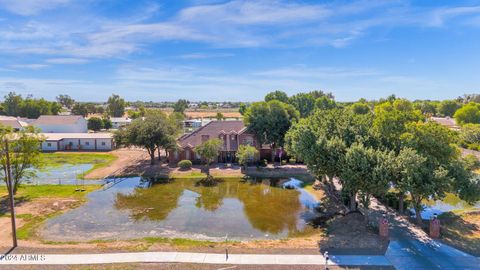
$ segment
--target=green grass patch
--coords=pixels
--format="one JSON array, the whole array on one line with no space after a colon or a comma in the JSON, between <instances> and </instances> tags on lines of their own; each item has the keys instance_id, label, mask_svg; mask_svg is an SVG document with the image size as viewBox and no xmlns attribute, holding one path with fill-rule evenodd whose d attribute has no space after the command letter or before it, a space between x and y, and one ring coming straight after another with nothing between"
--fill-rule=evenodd
<instances>
[{"instance_id":1,"label":"green grass patch","mask_svg":"<svg viewBox=\"0 0 480 270\"><path fill-rule=\"evenodd\" d=\"M27 216L22 220L26 221L24 225L17 229L17 238L20 240L24 240L31 239L35 237L35 233L38 227L46 220L61 214L60 210L59 212L57 212L42 216L32 216L34 215Z\"/></svg>"},{"instance_id":2,"label":"green grass patch","mask_svg":"<svg viewBox=\"0 0 480 270\"><path fill-rule=\"evenodd\" d=\"M19 188L15 196L24 200L29 200L39 198L69 198L82 200L90 192L98 189L101 185L86 185L82 187L86 191L75 191L78 187L74 185L23 185L19 187Z\"/></svg>"},{"instance_id":3,"label":"green grass patch","mask_svg":"<svg viewBox=\"0 0 480 270\"><path fill-rule=\"evenodd\" d=\"M197 240L182 238L176 238L154 237L146 237L141 239L141 241L144 241L149 244L161 243L165 244L169 244L176 247L190 248L199 247L205 247L214 245L219 243L220 242L216 242L204 240ZM229 241L230 244L234 241Z\"/></svg>"},{"instance_id":4,"label":"green grass patch","mask_svg":"<svg viewBox=\"0 0 480 270\"><path fill-rule=\"evenodd\" d=\"M88 164L93 164L93 167L83 173L77 176L82 180L84 176L97 169L101 168L106 167L113 163L117 158L116 156L108 153L41 153L41 162L42 166L41 170L46 171L50 168L54 168L62 166L67 164L71 165Z\"/></svg>"}]
</instances>

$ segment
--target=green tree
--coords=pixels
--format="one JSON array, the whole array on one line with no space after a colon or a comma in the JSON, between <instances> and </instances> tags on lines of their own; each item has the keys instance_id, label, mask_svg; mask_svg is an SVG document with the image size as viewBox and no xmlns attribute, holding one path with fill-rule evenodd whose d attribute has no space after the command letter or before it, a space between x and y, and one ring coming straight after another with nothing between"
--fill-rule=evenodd
<instances>
[{"instance_id":1,"label":"green tree","mask_svg":"<svg viewBox=\"0 0 480 270\"><path fill-rule=\"evenodd\" d=\"M118 145L125 146L134 146L141 147L146 149L151 159L151 165L155 164L155 153L159 148L168 146L169 148L172 142L175 138L175 135L171 128L168 118L160 111L146 115L145 119L140 118L136 119L129 125L124 128L119 130L114 134L114 138Z\"/></svg>"},{"instance_id":2,"label":"green tree","mask_svg":"<svg viewBox=\"0 0 480 270\"><path fill-rule=\"evenodd\" d=\"M273 100L277 100L284 103L288 103L289 97L288 99L288 95L285 92L277 90L269 93L265 96L265 102L268 102Z\"/></svg>"},{"instance_id":3,"label":"green tree","mask_svg":"<svg viewBox=\"0 0 480 270\"><path fill-rule=\"evenodd\" d=\"M397 154L400 150L401 146L400 136L406 131L406 124L419 121L424 121L425 117L418 110L414 110L412 105L402 100L397 99L392 103L386 102L376 106L374 111L375 113L375 118L373 124L373 131L378 140L381 145L388 149L394 150Z\"/></svg>"},{"instance_id":4,"label":"green tree","mask_svg":"<svg viewBox=\"0 0 480 270\"><path fill-rule=\"evenodd\" d=\"M248 164L253 162L258 159L259 155L259 151L254 147L249 145L240 145L236 154L236 156L238 159L239 164L243 165L245 168L249 165Z\"/></svg>"},{"instance_id":5,"label":"green tree","mask_svg":"<svg viewBox=\"0 0 480 270\"><path fill-rule=\"evenodd\" d=\"M462 179L456 179L461 175L452 175L448 169L452 164L458 160L458 152L454 145L455 138L449 129L434 122L420 123L411 123L407 125L407 131L401 137L404 147L415 150L407 152L402 173L403 184L411 195L417 217L417 223L421 224L421 219L422 201L429 198L436 199L440 199L444 197L446 192L452 190L452 186L458 181L462 181Z\"/></svg>"},{"instance_id":6,"label":"green tree","mask_svg":"<svg viewBox=\"0 0 480 270\"><path fill-rule=\"evenodd\" d=\"M179 99L173 106L174 112L181 113L183 114L188 107L189 102L187 100L183 99Z\"/></svg>"},{"instance_id":7,"label":"green tree","mask_svg":"<svg viewBox=\"0 0 480 270\"><path fill-rule=\"evenodd\" d=\"M461 130L459 133L460 144L464 147L471 149L478 150L480 150L480 124L467 124L463 125Z\"/></svg>"},{"instance_id":8,"label":"green tree","mask_svg":"<svg viewBox=\"0 0 480 270\"><path fill-rule=\"evenodd\" d=\"M470 123L476 124L480 124L480 104L471 102L459 109L455 112L454 117L457 123L461 125L467 124Z\"/></svg>"},{"instance_id":9,"label":"green tree","mask_svg":"<svg viewBox=\"0 0 480 270\"><path fill-rule=\"evenodd\" d=\"M328 96L324 96L320 97L315 100L315 107L321 110L330 110L336 108L337 106L336 102L332 99L327 97Z\"/></svg>"},{"instance_id":10,"label":"green tree","mask_svg":"<svg viewBox=\"0 0 480 270\"><path fill-rule=\"evenodd\" d=\"M88 111L86 105L82 103L78 103L78 102L74 104L71 110L71 113L74 115L81 115L85 117L88 116Z\"/></svg>"},{"instance_id":11,"label":"green tree","mask_svg":"<svg viewBox=\"0 0 480 270\"><path fill-rule=\"evenodd\" d=\"M291 105L283 103L277 100L273 100L268 102L255 102L248 108L244 116L244 121L248 131L254 134L259 142L263 144L270 144L272 149L272 163L274 160L275 151L279 146L283 148L286 131L287 132L294 121L298 121L298 112Z\"/></svg>"},{"instance_id":12,"label":"green tree","mask_svg":"<svg viewBox=\"0 0 480 270\"><path fill-rule=\"evenodd\" d=\"M304 118L308 116L312 113L315 108L315 100L313 96L309 94L305 93L299 93L290 97L288 103L289 103L295 107L297 111L299 111L301 119L302 118Z\"/></svg>"},{"instance_id":13,"label":"green tree","mask_svg":"<svg viewBox=\"0 0 480 270\"><path fill-rule=\"evenodd\" d=\"M104 128L104 123L102 119L97 117L92 117L90 118L89 118L87 123L88 127L88 129L95 131L98 131Z\"/></svg>"},{"instance_id":14,"label":"green tree","mask_svg":"<svg viewBox=\"0 0 480 270\"><path fill-rule=\"evenodd\" d=\"M19 116L20 114L21 107L23 102L23 99L21 95L17 95L15 92L10 92L4 97L4 101L3 105L6 115L13 116Z\"/></svg>"},{"instance_id":15,"label":"green tree","mask_svg":"<svg viewBox=\"0 0 480 270\"><path fill-rule=\"evenodd\" d=\"M111 118L105 117L103 119L102 117L103 126L106 130L107 128L107 130L112 128L112 123L110 119Z\"/></svg>"},{"instance_id":16,"label":"green tree","mask_svg":"<svg viewBox=\"0 0 480 270\"><path fill-rule=\"evenodd\" d=\"M201 158L205 161L206 165L206 170L207 178L210 177L210 172L209 168L211 163L215 161L218 157L219 152L223 146L223 141L217 138L213 138L215 139L210 139L198 145L194 148L195 153L196 153L201 156Z\"/></svg>"},{"instance_id":17,"label":"green tree","mask_svg":"<svg viewBox=\"0 0 480 270\"><path fill-rule=\"evenodd\" d=\"M117 117L123 117L125 109L126 104L125 100L118 95L114 94L108 98L107 105L107 111L110 116Z\"/></svg>"},{"instance_id":18,"label":"green tree","mask_svg":"<svg viewBox=\"0 0 480 270\"><path fill-rule=\"evenodd\" d=\"M457 110L461 107L461 104L460 104L453 100L443 100L438 106L438 113L446 117L453 117L453 116Z\"/></svg>"},{"instance_id":19,"label":"green tree","mask_svg":"<svg viewBox=\"0 0 480 270\"><path fill-rule=\"evenodd\" d=\"M6 182L7 169L5 141L8 140L9 148L10 167L13 185L13 189L14 195L23 181L31 178L35 176L35 171L31 168L39 167L41 163L40 155L39 144L44 138L39 135L37 130L30 126L23 129L13 134L12 128L0 126L0 150L3 154L0 157L0 165L3 176Z\"/></svg>"},{"instance_id":20,"label":"green tree","mask_svg":"<svg viewBox=\"0 0 480 270\"><path fill-rule=\"evenodd\" d=\"M63 95L61 94L57 96L56 99L61 105L66 107L70 109L75 104L75 100L68 95Z\"/></svg>"},{"instance_id":21,"label":"green tree","mask_svg":"<svg viewBox=\"0 0 480 270\"><path fill-rule=\"evenodd\" d=\"M225 118L224 116L221 112L217 112L216 117L217 121L221 121L226 119Z\"/></svg>"},{"instance_id":22,"label":"green tree","mask_svg":"<svg viewBox=\"0 0 480 270\"><path fill-rule=\"evenodd\" d=\"M367 148L360 144L355 143L351 147L347 149L344 160L343 169L340 176L343 190L347 192L350 196L350 211L356 211L356 198L360 193L361 203L368 210L371 196L386 192L388 188L388 176L384 173L389 171L384 162L386 160L387 154L375 151L373 148Z\"/></svg>"},{"instance_id":23,"label":"green tree","mask_svg":"<svg viewBox=\"0 0 480 270\"><path fill-rule=\"evenodd\" d=\"M370 112L370 108L368 104L364 102L357 102L353 104L350 107L353 113L354 112L356 114L366 114Z\"/></svg>"},{"instance_id":24,"label":"green tree","mask_svg":"<svg viewBox=\"0 0 480 270\"><path fill-rule=\"evenodd\" d=\"M421 111L422 113L423 114L428 115L436 115L437 113L437 107L436 103L429 101L420 101L422 102L418 102L414 103L414 108Z\"/></svg>"},{"instance_id":25,"label":"green tree","mask_svg":"<svg viewBox=\"0 0 480 270\"><path fill-rule=\"evenodd\" d=\"M243 103L240 103L239 108L239 113L242 115L244 115L247 109L247 105Z\"/></svg>"}]
</instances>

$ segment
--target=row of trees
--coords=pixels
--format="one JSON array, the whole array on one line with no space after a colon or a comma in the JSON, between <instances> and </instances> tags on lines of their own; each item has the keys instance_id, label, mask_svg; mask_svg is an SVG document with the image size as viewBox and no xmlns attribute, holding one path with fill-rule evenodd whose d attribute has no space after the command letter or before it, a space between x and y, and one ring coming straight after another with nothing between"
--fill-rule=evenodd
<instances>
[{"instance_id":1,"label":"row of trees","mask_svg":"<svg viewBox=\"0 0 480 270\"><path fill-rule=\"evenodd\" d=\"M474 202L480 198L480 182L474 177L468 164L460 156L455 144L458 138L454 132L434 122L426 121L425 116L411 102L401 99L393 99L376 105L374 111L356 110L355 106L325 110L317 110L314 114L295 123L286 135L286 143L288 151L304 161L309 168L319 179L323 179L334 190L333 179L338 178L342 185L342 190L350 197L350 210L356 210L358 200L367 210L372 196L382 196L394 187L399 197L400 211L403 212L403 202L407 194L411 197L417 217L417 221L421 223L422 200L442 198L446 192L454 192L467 201Z\"/></svg>"},{"instance_id":2,"label":"row of trees","mask_svg":"<svg viewBox=\"0 0 480 270\"><path fill-rule=\"evenodd\" d=\"M59 113L61 109L61 105L56 102L51 102L46 100L42 98L36 99L29 95L25 98L18 94L14 92L10 92L4 97L4 101L2 104L0 113L6 115L10 116L32 118L37 118L41 115L54 115Z\"/></svg>"}]
</instances>

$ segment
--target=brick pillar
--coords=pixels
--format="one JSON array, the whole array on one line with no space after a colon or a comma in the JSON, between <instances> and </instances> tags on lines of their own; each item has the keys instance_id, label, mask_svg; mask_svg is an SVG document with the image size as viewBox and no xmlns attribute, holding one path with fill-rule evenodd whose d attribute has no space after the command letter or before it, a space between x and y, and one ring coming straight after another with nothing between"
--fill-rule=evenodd
<instances>
[{"instance_id":1,"label":"brick pillar","mask_svg":"<svg viewBox=\"0 0 480 270\"><path fill-rule=\"evenodd\" d=\"M380 218L378 226L379 226L379 233L380 237L388 239L389 237L389 224L387 219L385 215L383 215L382 218Z\"/></svg>"},{"instance_id":2,"label":"brick pillar","mask_svg":"<svg viewBox=\"0 0 480 270\"><path fill-rule=\"evenodd\" d=\"M430 237L435 238L439 238L440 236L440 230L441 226L440 221L435 214L433 218L430 221L429 227Z\"/></svg>"}]
</instances>

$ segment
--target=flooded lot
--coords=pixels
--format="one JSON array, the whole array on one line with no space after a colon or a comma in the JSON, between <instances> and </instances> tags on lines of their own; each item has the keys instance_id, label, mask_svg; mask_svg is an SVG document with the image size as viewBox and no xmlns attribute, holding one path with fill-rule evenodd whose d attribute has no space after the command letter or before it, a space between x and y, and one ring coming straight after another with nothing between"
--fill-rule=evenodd
<instances>
[{"instance_id":1,"label":"flooded lot","mask_svg":"<svg viewBox=\"0 0 480 270\"><path fill-rule=\"evenodd\" d=\"M230 179L222 181L214 187L199 186L194 179L178 179L161 182L135 177L133 178L117 179L104 187L104 189L90 193L87 204L47 221L42 230L41 234L44 239L54 241L86 241L104 239L136 239L146 237L159 237L186 238L217 241L224 241L226 237L230 240L278 239L286 237L293 233L303 232L308 226L308 221L316 216L315 207L317 203L311 195L301 188L302 182L296 179L260 179L256 180Z\"/></svg>"}]
</instances>

